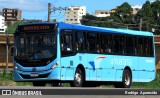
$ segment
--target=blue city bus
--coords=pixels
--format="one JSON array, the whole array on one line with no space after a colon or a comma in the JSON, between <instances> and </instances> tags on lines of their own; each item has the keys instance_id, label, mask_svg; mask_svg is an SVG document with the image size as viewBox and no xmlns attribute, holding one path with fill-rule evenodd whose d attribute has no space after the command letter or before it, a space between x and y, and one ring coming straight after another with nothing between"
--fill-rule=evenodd
<instances>
[{"instance_id":1,"label":"blue city bus","mask_svg":"<svg viewBox=\"0 0 160 98\"><path fill-rule=\"evenodd\" d=\"M20 25L17 28L14 35L15 36L14 49L14 77L15 81L29 81L33 83L33 86L45 86L46 83L69 83L73 87L81 87L88 86L91 84L98 84L113 83L115 87L120 88L129 88L132 84L132 82L149 82L155 79L156 70L155 67L155 55L154 36L151 32L137 31L125 29L121 29L107 28L88 26L72 24L60 23L43 22L39 23L32 23Z\"/></svg>"}]
</instances>

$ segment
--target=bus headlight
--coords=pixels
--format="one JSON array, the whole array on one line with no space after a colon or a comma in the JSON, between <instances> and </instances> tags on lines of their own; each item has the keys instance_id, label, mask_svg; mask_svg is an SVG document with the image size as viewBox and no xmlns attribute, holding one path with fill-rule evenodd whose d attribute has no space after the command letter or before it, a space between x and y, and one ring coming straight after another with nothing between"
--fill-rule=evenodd
<instances>
[{"instance_id":1,"label":"bus headlight","mask_svg":"<svg viewBox=\"0 0 160 98\"><path fill-rule=\"evenodd\" d=\"M51 68L52 69L56 68L59 64L59 62L55 63Z\"/></svg>"},{"instance_id":2,"label":"bus headlight","mask_svg":"<svg viewBox=\"0 0 160 98\"><path fill-rule=\"evenodd\" d=\"M14 65L14 69L19 70L19 68L18 67Z\"/></svg>"}]
</instances>

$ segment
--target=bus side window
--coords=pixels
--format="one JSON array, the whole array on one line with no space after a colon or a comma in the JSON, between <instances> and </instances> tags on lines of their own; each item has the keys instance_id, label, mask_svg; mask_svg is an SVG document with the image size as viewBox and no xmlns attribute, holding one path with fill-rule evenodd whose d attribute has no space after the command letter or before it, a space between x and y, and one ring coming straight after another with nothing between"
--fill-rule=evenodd
<instances>
[{"instance_id":1,"label":"bus side window","mask_svg":"<svg viewBox=\"0 0 160 98\"><path fill-rule=\"evenodd\" d=\"M61 33L61 45L62 55L69 55L73 54L74 50L73 52L73 35L71 31L67 31L66 33L65 31Z\"/></svg>"},{"instance_id":2,"label":"bus side window","mask_svg":"<svg viewBox=\"0 0 160 98\"><path fill-rule=\"evenodd\" d=\"M120 41L120 54L125 54L126 53L125 49L126 51L125 47L126 45L125 40L125 36L124 35L120 35L120 39L119 37Z\"/></svg>"},{"instance_id":3,"label":"bus side window","mask_svg":"<svg viewBox=\"0 0 160 98\"><path fill-rule=\"evenodd\" d=\"M79 32L76 33L76 50L79 51L84 51L85 45L85 43L84 32L79 31Z\"/></svg>"},{"instance_id":4,"label":"bus side window","mask_svg":"<svg viewBox=\"0 0 160 98\"><path fill-rule=\"evenodd\" d=\"M144 47L143 49L144 45L143 47L144 44L143 37L138 37L138 54L139 56L143 56L144 55L143 51L144 53Z\"/></svg>"},{"instance_id":5,"label":"bus side window","mask_svg":"<svg viewBox=\"0 0 160 98\"><path fill-rule=\"evenodd\" d=\"M145 49L143 49L144 53L145 57L146 56L150 55L148 53L149 46L148 39L146 38L144 38L144 44L143 42L144 46L143 48Z\"/></svg>"},{"instance_id":6,"label":"bus side window","mask_svg":"<svg viewBox=\"0 0 160 98\"><path fill-rule=\"evenodd\" d=\"M120 50L120 44L119 39L119 35L114 35L113 39L114 37L113 41L114 40L113 42L114 46L114 52L115 54L119 54Z\"/></svg>"},{"instance_id":7,"label":"bus side window","mask_svg":"<svg viewBox=\"0 0 160 98\"><path fill-rule=\"evenodd\" d=\"M101 37L101 51L104 53L111 53L112 51L112 35L110 34L102 34Z\"/></svg>"},{"instance_id":8,"label":"bus side window","mask_svg":"<svg viewBox=\"0 0 160 98\"><path fill-rule=\"evenodd\" d=\"M148 56L153 56L153 46L152 42L153 44L152 38L145 38L144 44L145 46L144 45L145 50L144 48L145 52L145 55Z\"/></svg>"},{"instance_id":9,"label":"bus side window","mask_svg":"<svg viewBox=\"0 0 160 98\"><path fill-rule=\"evenodd\" d=\"M149 47L148 52L149 56L152 56L150 57L154 56L153 51L153 38L151 38L153 37L149 38L149 43L148 41Z\"/></svg>"},{"instance_id":10,"label":"bus side window","mask_svg":"<svg viewBox=\"0 0 160 98\"><path fill-rule=\"evenodd\" d=\"M137 55L137 49L138 51L137 42L137 38L138 37L134 36L134 48L133 46L134 51L134 55Z\"/></svg>"},{"instance_id":11,"label":"bus side window","mask_svg":"<svg viewBox=\"0 0 160 98\"><path fill-rule=\"evenodd\" d=\"M134 40L133 36L127 36L126 39L126 45L127 43L126 47L127 53L129 55L135 55L135 49L134 44Z\"/></svg>"},{"instance_id":12,"label":"bus side window","mask_svg":"<svg viewBox=\"0 0 160 98\"><path fill-rule=\"evenodd\" d=\"M87 40L88 51L91 52L96 52L96 38L97 40L96 36L97 37L95 33L88 33Z\"/></svg>"}]
</instances>

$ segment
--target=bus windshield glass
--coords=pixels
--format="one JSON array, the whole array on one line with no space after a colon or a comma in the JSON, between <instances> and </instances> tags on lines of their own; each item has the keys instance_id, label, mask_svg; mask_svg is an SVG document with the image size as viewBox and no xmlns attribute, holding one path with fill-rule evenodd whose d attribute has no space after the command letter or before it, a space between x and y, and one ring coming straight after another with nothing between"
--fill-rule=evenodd
<instances>
[{"instance_id":1,"label":"bus windshield glass","mask_svg":"<svg viewBox=\"0 0 160 98\"><path fill-rule=\"evenodd\" d=\"M56 34L47 33L43 33L35 34L34 33L30 34L22 33L24 34L16 34L15 39L15 57L19 59L28 60L39 60L44 59L51 58L56 56L57 49L56 48Z\"/></svg>"}]
</instances>

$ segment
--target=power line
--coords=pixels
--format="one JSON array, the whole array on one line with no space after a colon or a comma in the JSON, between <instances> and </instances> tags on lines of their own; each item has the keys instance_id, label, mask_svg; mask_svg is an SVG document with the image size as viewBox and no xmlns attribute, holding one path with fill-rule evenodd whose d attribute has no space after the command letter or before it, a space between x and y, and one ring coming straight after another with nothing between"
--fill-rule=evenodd
<instances>
[{"instance_id":1,"label":"power line","mask_svg":"<svg viewBox=\"0 0 160 98\"><path fill-rule=\"evenodd\" d=\"M61 14L61 11L66 11L67 9L67 7L52 7L52 6L49 2L48 4L48 23L50 21L51 13L55 13L56 11L60 11ZM63 17L64 17L64 16L63 15Z\"/></svg>"}]
</instances>

